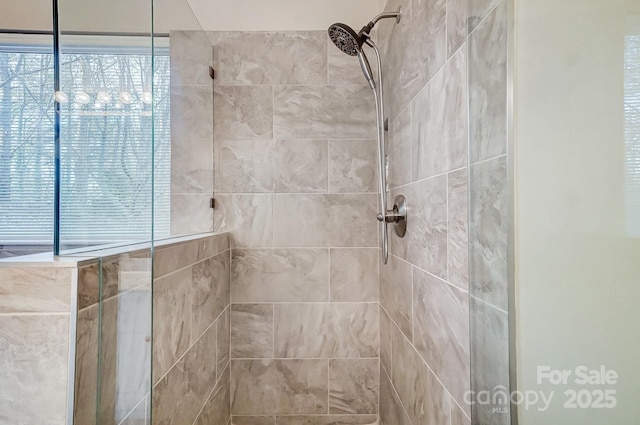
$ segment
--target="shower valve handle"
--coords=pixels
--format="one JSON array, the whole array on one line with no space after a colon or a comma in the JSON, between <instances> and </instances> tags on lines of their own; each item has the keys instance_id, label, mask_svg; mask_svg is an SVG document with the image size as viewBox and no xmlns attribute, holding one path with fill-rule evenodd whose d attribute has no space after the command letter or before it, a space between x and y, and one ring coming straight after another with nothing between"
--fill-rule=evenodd
<instances>
[{"instance_id":1,"label":"shower valve handle","mask_svg":"<svg viewBox=\"0 0 640 425\"><path fill-rule=\"evenodd\" d=\"M403 195L397 195L394 201L393 209L388 210L384 213L377 213L377 220L384 223L393 223L395 228L396 233L401 239L406 234L407 218L407 211L406 200Z\"/></svg>"},{"instance_id":2,"label":"shower valve handle","mask_svg":"<svg viewBox=\"0 0 640 425\"><path fill-rule=\"evenodd\" d=\"M400 219L404 218L404 216L393 210L387 210L385 215L384 216L381 212L377 214L377 220L381 222L390 223L395 223L399 221Z\"/></svg>"}]
</instances>

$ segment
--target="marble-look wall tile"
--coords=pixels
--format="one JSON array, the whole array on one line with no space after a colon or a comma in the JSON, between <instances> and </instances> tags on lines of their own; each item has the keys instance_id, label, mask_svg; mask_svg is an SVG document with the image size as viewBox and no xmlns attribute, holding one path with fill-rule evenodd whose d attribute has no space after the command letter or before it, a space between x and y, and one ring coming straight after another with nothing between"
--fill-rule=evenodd
<instances>
[{"instance_id":1,"label":"marble-look wall tile","mask_svg":"<svg viewBox=\"0 0 640 425\"><path fill-rule=\"evenodd\" d=\"M213 53L213 48L205 32L203 31L170 31L170 67L171 85L207 85L211 86L211 79L209 75L209 66L212 65Z\"/></svg>"},{"instance_id":2,"label":"marble-look wall tile","mask_svg":"<svg viewBox=\"0 0 640 425\"><path fill-rule=\"evenodd\" d=\"M328 48L328 83L331 85L362 85L367 83L364 77L357 57L349 56L334 46L333 42L330 40L325 32Z\"/></svg>"},{"instance_id":3,"label":"marble-look wall tile","mask_svg":"<svg viewBox=\"0 0 640 425\"><path fill-rule=\"evenodd\" d=\"M408 185L400 189L392 190L390 198L392 199L399 193L404 194L407 200L409 215L409 219L407 223L407 235L402 239L398 238L394 232L390 232L390 252L439 277L447 279L447 244L446 175L440 175Z\"/></svg>"},{"instance_id":4,"label":"marble-look wall tile","mask_svg":"<svg viewBox=\"0 0 640 425\"><path fill-rule=\"evenodd\" d=\"M411 182L413 161L412 156L412 141L411 108L409 105L392 123L387 139L387 147L386 151L388 158L388 184L391 189Z\"/></svg>"},{"instance_id":5,"label":"marble-look wall tile","mask_svg":"<svg viewBox=\"0 0 640 425\"><path fill-rule=\"evenodd\" d=\"M216 184L218 191L223 193L256 192L327 192L328 157L326 140L241 140L239 141L223 141L218 143L216 149Z\"/></svg>"},{"instance_id":6,"label":"marble-look wall tile","mask_svg":"<svg viewBox=\"0 0 640 425\"><path fill-rule=\"evenodd\" d=\"M413 309L415 317L414 332L414 341L415 347L458 403L466 408L469 415L471 406L465 405L464 396L470 390L469 317L469 294L427 273L414 269L414 294Z\"/></svg>"},{"instance_id":7,"label":"marble-look wall tile","mask_svg":"<svg viewBox=\"0 0 640 425\"><path fill-rule=\"evenodd\" d=\"M171 88L171 193L196 193L211 192L213 188L213 120L212 116L213 100L213 89L211 84L203 86L177 86ZM205 66L205 75L208 70Z\"/></svg>"},{"instance_id":8,"label":"marble-look wall tile","mask_svg":"<svg viewBox=\"0 0 640 425\"><path fill-rule=\"evenodd\" d=\"M102 263L103 299L107 298L109 291L113 290L113 295L141 288L150 289L152 276L151 269L152 264L149 250L145 252L119 255L114 258L103 258Z\"/></svg>"},{"instance_id":9,"label":"marble-look wall tile","mask_svg":"<svg viewBox=\"0 0 640 425\"><path fill-rule=\"evenodd\" d=\"M411 264L398 258L394 255L390 255L387 264L380 263L380 303L389 315L405 335L412 340L412 278L413 268Z\"/></svg>"},{"instance_id":10,"label":"marble-look wall tile","mask_svg":"<svg viewBox=\"0 0 640 425\"><path fill-rule=\"evenodd\" d=\"M329 412L333 414L377 414L378 410L379 382L379 359L334 359L329 362Z\"/></svg>"},{"instance_id":11,"label":"marble-look wall tile","mask_svg":"<svg viewBox=\"0 0 640 425\"><path fill-rule=\"evenodd\" d=\"M212 326L203 336L155 386L153 390L153 425L170 425L193 424L211 392L214 387L216 374L215 350L216 328Z\"/></svg>"},{"instance_id":12,"label":"marble-look wall tile","mask_svg":"<svg viewBox=\"0 0 640 425\"><path fill-rule=\"evenodd\" d=\"M482 299L504 310L508 309L507 244L508 219L507 202L507 163L506 156L471 166L470 207L470 217L471 221L469 225L470 243L470 291L472 295Z\"/></svg>"},{"instance_id":13,"label":"marble-look wall tile","mask_svg":"<svg viewBox=\"0 0 640 425\"><path fill-rule=\"evenodd\" d=\"M120 316L119 305L119 297L114 297L107 300L102 304L99 333L100 341L100 347L99 351L100 361L98 371L100 389L98 401L98 423L117 423L121 418L116 418L116 395L118 384L118 355L121 348L118 332L118 328Z\"/></svg>"},{"instance_id":14,"label":"marble-look wall tile","mask_svg":"<svg viewBox=\"0 0 640 425\"><path fill-rule=\"evenodd\" d=\"M67 385L69 334L69 315L41 316L21 315L23 316L0 316L0 381L2 385L0 391L0 423L33 425L46 423L56 425L66 424Z\"/></svg>"},{"instance_id":15,"label":"marble-look wall tile","mask_svg":"<svg viewBox=\"0 0 640 425\"><path fill-rule=\"evenodd\" d=\"M216 140L269 139L273 138L273 88L269 86L215 86L214 91L214 119L215 125L214 134Z\"/></svg>"},{"instance_id":16,"label":"marble-look wall tile","mask_svg":"<svg viewBox=\"0 0 640 425\"><path fill-rule=\"evenodd\" d=\"M376 170L377 152L377 142L374 140L363 139L361 140L333 140L329 141L329 193L362 193L377 192L377 174Z\"/></svg>"},{"instance_id":17,"label":"marble-look wall tile","mask_svg":"<svg viewBox=\"0 0 640 425\"><path fill-rule=\"evenodd\" d=\"M269 194L218 194L216 198L217 204L214 216L214 230L218 232L229 232L232 236L232 247L267 247L272 246L273 238L272 216L273 212L273 196Z\"/></svg>"},{"instance_id":18,"label":"marble-look wall tile","mask_svg":"<svg viewBox=\"0 0 640 425\"><path fill-rule=\"evenodd\" d=\"M216 234L204 238L200 238L195 241L198 247L198 253L197 258L199 260L211 257L221 253L229 249L230 245L229 234Z\"/></svg>"},{"instance_id":19,"label":"marble-look wall tile","mask_svg":"<svg viewBox=\"0 0 640 425\"><path fill-rule=\"evenodd\" d=\"M296 360L231 360L231 411L233 415L307 414L319 414L328 413L328 360Z\"/></svg>"},{"instance_id":20,"label":"marble-look wall tile","mask_svg":"<svg viewBox=\"0 0 640 425\"><path fill-rule=\"evenodd\" d=\"M318 192L326 192L328 185L328 152L326 140L276 140L273 155L273 191L278 192L295 192L299 193Z\"/></svg>"},{"instance_id":21,"label":"marble-look wall tile","mask_svg":"<svg viewBox=\"0 0 640 425\"><path fill-rule=\"evenodd\" d=\"M200 336L214 321L224 310L230 301L230 253L229 251L193 265L192 268L191 311L191 343L194 343Z\"/></svg>"},{"instance_id":22,"label":"marble-look wall tile","mask_svg":"<svg viewBox=\"0 0 640 425\"><path fill-rule=\"evenodd\" d=\"M404 2L402 21L393 26L390 35L386 42L385 56L388 69L387 74L389 83L386 91L389 95L389 116L394 120L409 102L425 85L445 62L447 56L446 0L413 0Z\"/></svg>"},{"instance_id":23,"label":"marble-look wall tile","mask_svg":"<svg viewBox=\"0 0 640 425\"><path fill-rule=\"evenodd\" d=\"M185 352L189 348L191 339L191 302L192 272L191 268L186 268L177 272L155 280L153 301L154 309L153 319L154 323L153 329L154 333L154 360L153 365L154 375L157 379L163 376Z\"/></svg>"},{"instance_id":24,"label":"marble-look wall tile","mask_svg":"<svg viewBox=\"0 0 640 425\"><path fill-rule=\"evenodd\" d=\"M451 425L471 425L471 421L469 417L464 414L457 406L452 406L452 410Z\"/></svg>"},{"instance_id":25,"label":"marble-look wall tile","mask_svg":"<svg viewBox=\"0 0 640 425\"><path fill-rule=\"evenodd\" d=\"M329 253L327 249L251 249L245 250L233 249L231 299L233 303L316 301L328 301L329 287Z\"/></svg>"},{"instance_id":26,"label":"marble-look wall tile","mask_svg":"<svg viewBox=\"0 0 640 425\"><path fill-rule=\"evenodd\" d=\"M74 393L74 422L79 424L96 425L97 392L98 380L98 336L99 332L98 319L99 308L97 304L83 310L79 311L77 321L76 351Z\"/></svg>"},{"instance_id":27,"label":"marble-look wall tile","mask_svg":"<svg viewBox=\"0 0 640 425\"><path fill-rule=\"evenodd\" d=\"M151 423L149 418L150 414L149 409L149 404L148 397L145 397L129 414L119 425L150 425Z\"/></svg>"},{"instance_id":28,"label":"marble-look wall tile","mask_svg":"<svg viewBox=\"0 0 640 425\"><path fill-rule=\"evenodd\" d=\"M210 203L211 193L203 194L172 194L171 199L171 235L187 235L205 232L211 232L213 229L213 209L210 208Z\"/></svg>"},{"instance_id":29,"label":"marble-look wall tile","mask_svg":"<svg viewBox=\"0 0 640 425\"><path fill-rule=\"evenodd\" d=\"M216 156L215 184L218 193L249 192L273 192L273 155L275 148L275 140L235 140L231 141L217 140L215 148Z\"/></svg>"},{"instance_id":30,"label":"marble-look wall tile","mask_svg":"<svg viewBox=\"0 0 640 425\"><path fill-rule=\"evenodd\" d=\"M378 265L380 252L378 248L331 248L330 253L330 300L334 302L379 302Z\"/></svg>"},{"instance_id":31,"label":"marble-look wall tile","mask_svg":"<svg viewBox=\"0 0 640 425\"><path fill-rule=\"evenodd\" d=\"M195 263L199 260L199 244L189 240L188 242L162 247L157 247L154 251L154 280L159 278Z\"/></svg>"},{"instance_id":32,"label":"marble-look wall tile","mask_svg":"<svg viewBox=\"0 0 640 425\"><path fill-rule=\"evenodd\" d=\"M319 247L323 246L344 247L352 246L357 247L373 247L377 244L376 198L375 194L323 195L299 195L278 194L274 195L274 246L297 247Z\"/></svg>"},{"instance_id":33,"label":"marble-look wall tile","mask_svg":"<svg viewBox=\"0 0 640 425\"><path fill-rule=\"evenodd\" d=\"M162 240L155 242L154 257L154 279L158 278L183 268L221 253L229 249L230 245L229 234L223 233L219 234L212 234L202 237L197 237L176 243L167 243ZM148 252L140 255L148 257Z\"/></svg>"},{"instance_id":34,"label":"marble-look wall tile","mask_svg":"<svg viewBox=\"0 0 640 425\"><path fill-rule=\"evenodd\" d=\"M325 415L299 416L290 415L288 416L278 416L276 419L276 425L377 425L377 415Z\"/></svg>"},{"instance_id":35,"label":"marble-look wall tile","mask_svg":"<svg viewBox=\"0 0 640 425\"><path fill-rule=\"evenodd\" d=\"M235 416L235 414L232 418L232 425L275 425L276 421L275 416Z\"/></svg>"},{"instance_id":36,"label":"marble-look wall tile","mask_svg":"<svg viewBox=\"0 0 640 425\"><path fill-rule=\"evenodd\" d=\"M98 262L78 268L78 310L81 310L99 302L100 293L98 271ZM105 288L103 286L103 294Z\"/></svg>"},{"instance_id":37,"label":"marble-look wall tile","mask_svg":"<svg viewBox=\"0 0 640 425\"><path fill-rule=\"evenodd\" d=\"M411 425L411 422L393 386L389 377L384 370L380 370L380 421L382 425Z\"/></svg>"},{"instance_id":38,"label":"marble-look wall tile","mask_svg":"<svg viewBox=\"0 0 640 425\"><path fill-rule=\"evenodd\" d=\"M230 412L230 366L227 366L221 375L214 389L209 398L203 407L201 412L194 424L195 425L211 425L213 424L228 425L231 417Z\"/></svg>"},{"instance_id":39,"label":"marble-look wall tile","mask_svg":"<svg viewBox=\"0 0 640 425\"><path fill-rule=\"evenodd\" d=\"M492 11L485 21L481 23L471 35L469 41L469 81L470 141L470 156L471 164L501 155L506 152L507 138L507 38L507 10L506 1L502 4Z\"/></svg>"},{"instance_id":40,"label":"marble-look wall tile","mask_svg":"<svg viewBox=\"0 0 640 425\"><path fill-rule=\"evenodd\" d=\"M231 323L230 312L230 306L227 306L223 314L221 314L216 323L217 331L216 349L217 369L217 379L221 378L222 371L226 368L230 360L230 327Z\"/></svg>"},{"instance_id":41,"label":"marble-look wall tile","mask_svg":"<svg viewBox=\"0 0 640 425\"><path fill-rule=\"evenodd\" d=\"M216 72L216 84L225 85L268 85L327 84L327 44L325 31L251 32L209 32L208 34L215 47L214 54Z\"/></svg>"},{"instance_id":42,"label":"marble-look wall tile","mask_svg":"<svg viewBox=\"0 0 640 425\"><path fill-rule=\"evenodd\" d=\"M488 14L501 0L468 0L468 32L471 33L477 26Z\"/></svg>"},{"instance_id":43,"label":"marble-look wall tile","mask_svg":"<svg viewBox=\"0 0 640 425\"><path fill-rule=\"evenodd\" d=\"M413 424L423 424L446 425L450 423L450 407L452 402L445 390L417 353L412 345L401 332L395 331L393 335L393 360L393 375L392 382L407 413Z\"/></svg>"},{"instance_id":44,"label":"marble-look wall tile","mask_svg":"<svg viewBox=\"0 0 640 425\"><path fill-rule=\"evenodd\" d=\"M471 388L476 393L486 390L490 391L499 386L510 388L509 365L509 341L508 314L493 307L478 299L472 294L470 301L471 331L475 342L471 344ZM475 403L472 407L473 417L482 423L488 423L500 425L510 424L509 412L503 411L504 405L499 405Z\"/></svg>"},{"instance_id":45,"label":"marble-look wall tile","mask_svg":"<svg viewBox=\"0 0 640 425\"><path fill-rule=\"evenodd\" d=\"M467 12L469 0L447 0L446 8L447 18L447 45L448 57L450 57L462 46L466 39L468 32L468 19Z\"/></svg>"},{"instance_id":46,"label":"marble-look wall tile","mask_svg":"<svg viewBox=\"0 0 640 425\"><path fill-rule=\"evenodd\" d=\"M59 312L68 312L70 308L71 298L72 269L66 268L8 268L0 268L0 313L11 313L44 312L50 313Z\"/></svg>"},{"instance_id":47,"label":"marble-look wall tile","mask_svg":"<svg viewBox=\"0 0 640 425\"><path fill-rule=\"evenodd\" d=\"M379 347L378 330L379 322L378 305L371 303L310 303L300 304L293 303L289 304L275 304L274 309L275 333L274 337L275 357L280 358L343 358L350 357L369 358L378 357Z\"/></svg>"},{"instance_id":48,"label":"marble-look wall tile","mask_svg":"<svg viewBox=\"0 0 640 425\"><path fill-rule=\"evenodd\" d=\"M376 134L375 113L371 90L366 86L277 86L274 90L274 113L273 120L275 137L281 139L293 139L306 138L331 139L374 138Z\"/></svg>"},{"instance_id":49,"label":"marble-look wall tile","mask_svg":"<svg viewBox=\"0 0 640 425\"><path fill-rule=\"evenodd\" d=\"M392 328L394 325L384 308L381 305L380 312L380 321L379 325L380 329L380 360L381 366L390 377L392 373Z\"/></svg>"},{"instance_id":50,"label":"marble-look wall tile","mask_svg":"<svg viewBox=\"0 0 640 425\"><path fill-rule=\"evenodd\" d=\"M413 179L417 180L425 178L465 166L467 162L468 123L467 116L467 78L466 49L461 49L421 92L413 102L412 108L413 166Z\"/></svg>"},{"instance_id":51,"label":"marble-look wall tile","mask_svg":"<svg viewBox=\"0 0 640 425\"><path fill-rule=\"evenodd\" d=\"M232 358L268 358L273 357L273 304L233 304L231 307L231 354Z\"/></svg>"},{"instance_id":52,"label":"marble-look wall tile","mask_svg":"<svg viewBox=\"0 0 640 425\"><path fill-rule=\"evenodd\" d=\"M211 143L213 138L213 125L211 113L214 101L212 87L208 86L176 86L171 88L171 135L172 141L178 144L172 143L172 155L181 154L191 157L189 147L191 143L204 144L208 143L210 156L201 160L210 160L206 164L211 165L212 155Z\"/></svg>"},{"instance_id":53,"label":"marble-look wall tile","mask_svg":"<svg viewBox=\"0 0 640 425\"><path fill-rule=\"evenodd\" d=\"M468 182L467 169L465 168L448 174L447 178L448 202L448 258L449 282L468 291L469 283L469 263L468 258L469 252L468 237L469 208L468 191Z\"/></svg>"}]
</instances>

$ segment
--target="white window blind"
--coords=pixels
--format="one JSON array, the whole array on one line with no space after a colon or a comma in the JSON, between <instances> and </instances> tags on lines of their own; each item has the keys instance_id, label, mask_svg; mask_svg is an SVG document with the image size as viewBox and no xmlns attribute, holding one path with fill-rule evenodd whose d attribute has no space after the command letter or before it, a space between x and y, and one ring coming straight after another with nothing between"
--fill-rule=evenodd
<instances>
[{"instance_id":1,"label":"white window blind","mask_svg":"<svg viewBox=\"0 0 640 425\"><path fill-rule=\"evenodd\" d=\"M155 186L155 236L169 235L170 157L169 97L169 55L156 55L154 66L154 110L152 116L151 93L151 56L137 49L121 47L106 49L91 48L92 54L76 48L61 56L61 173L61 244L67 247L147 239L151 236L151 214L152 190ZM0 244L50 242L53 234L53 192L54 178L53 155L54 132L53 107L53 58L50 52L14 46L10 49L0 49L0 227ZM155 165L154 183L151 171Z\"/></svg>"},{"instance_id":2,"label":"white window blind","mask_svg":"<svg viewBox=\"0 0 640 425\"><path fill-rule=\"evenodd\" d=\"M625 36L624 104L625 122L625 160L626 166L625 203L626 233L631 237L640 238L640 35Z\"/></svg>"}]
</instances>

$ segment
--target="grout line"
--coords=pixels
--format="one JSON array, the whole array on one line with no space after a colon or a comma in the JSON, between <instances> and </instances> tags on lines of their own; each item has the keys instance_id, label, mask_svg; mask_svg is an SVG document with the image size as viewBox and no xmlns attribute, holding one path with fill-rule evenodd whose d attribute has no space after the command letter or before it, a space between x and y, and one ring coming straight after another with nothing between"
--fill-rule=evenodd
<instances>
[{"instance_id":1,"label":"grout line","mask_svg":"<svg viewBox=\"0 0 640 425\"><path fill-rule=\"evenodd\" d=\"M377 360L379 357L272 357L274 358L266 357L256 357L252 358L244 357L242 358L233 358L232 361L252 361L275 360L279 361L292 360L307 360L311 361L328 360Z\"/></svg>"},{"instance_id":2,"label":"grout line","mask_svg":"<svg viewBox=\"0 0 640 425\"><path fill-rule=\"evenodd\" d=\"M19 317L36 317L43 316L41 317L54 316L70 316L71 312L17 312L13 313L0 313L0 317L12 317L14 316ZM98 303L96 303L77 312L80 312L98 305Z\"/></svg>"},{"instance_id":3,"label":"grout line","mask_svg":"<svg viewBox=\"0 0 640 425\"><path fill-rule=\"evenodd\" d=\"M444 383L441 380L426 360L411 341L404 334L400 329L399 330L402 337L404 337L406 341L410 344L411 348L418 356L424 365L426 365L429 371L435 378L447 394L460 409L464 411L463 409Z\"/></svg>"},{"instance_id":4,"label":"grout line","mask_svg":"<svg viewBox=\"0 0 640 425\"><path fill-rule=\"evenodd\" d=\"M447 284L456 289L465 293L469 293L469 289L463 288L452 283L447 280L440 277L427 270L421 268L421 267L417 266L410 262L398 256L391 253L390 256L394 257L396 260L400 261L413 268L424 273L428 274L433 277Z\"/></svg>"},{"instance_id":5,"label":"grout line","mask_svg":"<svg viewBox=\"0 0 640 425\"><path fill-rule=\"evenodd\" d=\"M450 258L451 228L452 228L450 220L450 189L449 191L450 183L450 173L446 174L445 184L446 216L447 237L446 240L446 281L450 281L451 277L450 264L451 263Z\"/></svg>"},{"instance_id":6,"label":"grout line","mask_svg":"<svg viewBox=\"0 0 640 425\"><path fill-rule=\"evenodd\" d=\"M216 325L218 320L224 314L224 310L223 312L219 314L200 336L199 336L197 340L192 343L189 347L171 366L162 376L157 379L155 383L152 383L152 387L154 387L168 375L175 367L194 347L203 337L211 328L212 326ZM217 374L217 369L216 372Z\"/></svg>"},{"instance_id":7,"label":"grout line","mask_svg":"<svg viewBox=\"0 0 640 425\"><path fill-rule=\"evenodd\" d=\"M293 304L326 305L330 304L345 305L376 305L380 304L376 301L310 301L245 301L235 301L230 304L233 305L244 305L248 304L257 305L282 305Z\"/></svg>"},{"instance_id":8,"label":"grout line","mask_svg":"<svg viewBox=\"0 0 640 425\"><path fill-rule=\"evenodd\" d=\"M249 192L235 191L231 192L227 191L220 191L215 194L228 196L237 195L252 196L267 195L271 194L278 195L305 196L325 196L329 195L336 196L354 196L359 195L363 197L368 196L377 195L379 191L355 192L332 192L319 190L321 191L307 192L290 192L268 191L257 191ZM329 184L327 181L327 188ZM207 193L202 195L208 195Z\"/></svg>"},{"instance_id":9,"label":"grout line","mask_svg":"<svg viewBox=\"0 0 640 425\"><path fill-rule=\"evenodd\" d=\"M348 249L371 250L375 249L377 250L381 248L374 246L330 246L332 247L324 246L277 246L273 247L269 246L256 246L254 247L235 247L234 250L243 250L247 251L254 250L264 250L262 251L271 250L323 250L328 248L345 250Z\"/></svg>"},{"instance_id":10,"label":"grout line","mask_svg":"<svg viewBox=\"0 0 640 425\"><path fill-rule=\"evenodd\" d=\"M227 247L227 249L209 257L202 259L179 268L173 271L158 276L154 275L153 278L154 282L158 280L163 279L166 277L177 274L185 269L193 267L193 266L214 258L220 255L225 254L232 249ZM136 289L138 288L133 288Z\"/></svg>"},{"instance_id":11,"label":"grout line","mask_svg":"<svg viewBox=\"0 0 640 425\"><path fill-rule=\"evenodd\" d=\"M389 379L393 393L392 396L395 396L398 403L399 403L402 410L406 417L409 421L411 423L413 422L411 416L409 415L407 410L393 382L392 378L387 375Z\"/></svg>"},{"instance_id":12,"label":"grout line","mask_svg":"<svg viewBox=\"0 0 640 425\"><path fill-rule=\"evenodd\" d=\"M489 158L478 161L477 162L469 163L469 168L470 168L487 163L496 160L507 158L507 153L504 153L499 155Z\"/></svg>"}]
</instances>

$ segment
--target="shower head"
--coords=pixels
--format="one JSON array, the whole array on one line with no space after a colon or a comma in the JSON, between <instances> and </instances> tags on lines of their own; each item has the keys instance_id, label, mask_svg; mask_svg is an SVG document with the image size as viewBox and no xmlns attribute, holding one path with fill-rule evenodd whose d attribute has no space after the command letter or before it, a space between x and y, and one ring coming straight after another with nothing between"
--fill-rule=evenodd
<instances>
[{"instance_id":1,"label":"shower head","mask_svg":"<svg viewBox=\"0 0 640 425\"><path fill-rule=\"evenodd\" d=\"M365 40L361 32L360 34L356 33L352 28L345 24L337 23L330 26L328 30L328 33L331 40L341 51L351 56L357 56L359 51L360 51Z\"/></svg>"},{"instance_id":2,"label":"shower head","mask_svg":"<svg viewBox=\"0 0 640 425\"><path fill-rule=\"evenodd\" d=\"M369 62L362 49L363 44L367 41L368 35L373 25L372 23L362 28L360 33L356 33L352 28L345 24L337 23L328 28L328 33L330 38L335 45L343 52L351 56L358 56L359 61L363 72L371 88L375 90L375 84Z\"/></svg>"},{"instance_id":3,"label":"shower head","mask_svg":"<svg viewBox=\"0 0 640 425\"><path fill-rule=\"evenodd\" d=\"M329 27L328 32L330 38L335 45L343 52L351 56L357 56L363 45L369 37L369 34L379 20L383 19L394 18L399 23L401 18L402 10L403 9L399 8L396 12L385 12L377 16L370 22L361 29L359 33L356 33L352 28L345 24L339 23L334 24Z\"/></svg>"}]
</instances>

